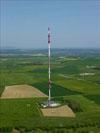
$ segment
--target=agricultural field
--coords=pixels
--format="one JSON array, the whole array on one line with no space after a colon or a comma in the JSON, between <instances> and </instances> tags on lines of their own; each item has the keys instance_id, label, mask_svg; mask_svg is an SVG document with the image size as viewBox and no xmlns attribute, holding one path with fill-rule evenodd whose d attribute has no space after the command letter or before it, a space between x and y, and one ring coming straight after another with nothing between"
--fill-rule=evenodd
<instances>
[{"instance_id":1,"label":"agricultural field","mask_svg":"<svg viewBox=\"0 0 100 133\"><path fill-rule=\"evenodd\" d=\"M11 98L9 99L16 98L25 98L40 97L47 97L47 95L46 95L40 91L36 88L28 85L11 85L13 86L9 86L5 87L5 88L1 96L1 99L6 99Z\"/></svg>"},{"instance_id":2,"label":"agricultural field","mask_svg":"<svg viewBox=\"0 0 100 133\"><path fill-rule=\"evenodd\" d=\"M75 114L75 118L63 117L50 117L44 116L40 108L40 103L48 99L46 97L24 97L5 99L0 98L0 133L12 133L15 129L21 133L66 133L100 133L100 55L93 55L89 56L81 55L67 55L66 53L62 54L53 54L51 60L51 72L52 86L51 91L52 99L58 101L67 106L71 108ZM37 54L37 53L33 54L31 51L31 54L3 54L0 59L0 95L2 98L3 92L4 94L6 86L27 85L37 88L40 91L46 95L48 95L48 58L45 52Z\"/></svg>"}]
</instances>

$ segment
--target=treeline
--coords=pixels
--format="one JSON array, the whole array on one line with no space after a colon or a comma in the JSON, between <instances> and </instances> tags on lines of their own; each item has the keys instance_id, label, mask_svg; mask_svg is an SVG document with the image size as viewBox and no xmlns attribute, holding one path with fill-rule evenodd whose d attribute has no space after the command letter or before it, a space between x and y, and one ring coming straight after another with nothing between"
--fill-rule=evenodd
<instances>
[{"instance_id":1,"label":"treeline","mask_svg":"<svg viewBox=\"0 0 100 133\"><path fill-rule=\"evenodd\" d=\"M59 127L61 126L57 127L52 127L54 128L48 127L36 127L32 128L22 127L5 127L7 128L3 127L5 128L0 128L0 133L14 133L14 131L18 132L19 133L91 133L89 132L94 133L99 133L100 129L100 126L99 125L95 123L96 124L91 123L93 124L84 124L84 125L82 124L72 125L68 127Z\"/></svg>"},{"instance_id":2,"label":"treeline","mask_svg":"<svg viewBox=\"0 0 100 133\"><path fill-rule=\"evenodd\" d=\"M0 97L2 93L3 92L5 87L4 83L0 83ZM0 82L1 82L1 81L0 80Z\"/></svg>"},{"instance_id":3,"label":"treeline","mask_svg":"<svg viewBox=\"0 0 100 133\"><path fill-rule=\"evenodd\" d=\"M100 117L97 113L93 114L87 113L87 115L86 116L82 115L80 115L80 117L74 119L70 118L71 119L67 118L66 119L64 118L48 118L50 117L46 118L32 118L32 120L25 119L25 121L21 120L23 121L17 121L17 123L12 123L14 124L10 127L1 127L0 129L0 133L12 133L13 129L15 129L21 133L90 133L90 130L93 133L99 133L100 129Z\"/></svg>"}]
</instances>

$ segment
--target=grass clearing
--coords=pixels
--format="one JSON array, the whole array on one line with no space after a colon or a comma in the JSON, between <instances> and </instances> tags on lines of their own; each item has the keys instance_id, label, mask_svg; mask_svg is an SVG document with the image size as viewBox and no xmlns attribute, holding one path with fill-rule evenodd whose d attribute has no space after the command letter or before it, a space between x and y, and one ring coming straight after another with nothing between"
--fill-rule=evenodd
<instances>
[{"instance_id":1,"label":"grass clearing","mask_svg":"<svg viewBox=\"0 0 100 133\"><path fill-rule=\"evenodd\" d=\"M66 100L71 100L75 101L79 103L84 113L85 112L89 112L94 111L92 112L99 111L100 111L100 106L97 105L99 104L97 104L93 101L92 101L85 97L81 95L71 95L73 96L68 96L64 97L64 100L68 99Z\"/></svg>"},{"instance_id":2,"label":"grass clearing","mask_svg":"<svg viewBox=\"0 0 100 133\"><path fill-rule=\"evenodd\" d=\"M39 112L38 106L34 99L0 99L0 122L1 120L0 125L0 127L13 126L19 121L23 120L22 122L26 121L25 120L25 119L29 119L33 118L34 119L36 117L40 117L41 115L40 110Z\"/></svg>"}]
</instances>

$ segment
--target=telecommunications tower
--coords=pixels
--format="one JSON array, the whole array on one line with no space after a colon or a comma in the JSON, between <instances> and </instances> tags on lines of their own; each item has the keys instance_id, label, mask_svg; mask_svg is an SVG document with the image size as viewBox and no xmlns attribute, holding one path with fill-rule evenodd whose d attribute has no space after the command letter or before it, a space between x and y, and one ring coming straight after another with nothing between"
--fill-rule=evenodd
<instances>
[{"instance_id":1,"label":"telecommunications tower","mask_svg":"<svg viewBox=\"0 0 100 133\"><path fill-rule=\"evenodd\" d=\"M51 38L50 29L48 26L48 93L49 97L48 95L48 100L42 103L41 104L41 105L43 108L50 107L48 108L60 106L60 103L58 102L54 102L56 101L51 100L51 70L50 57L51 57L50 54L51 50L50 52L51 48L50 49L51 45Z\"/></svg>"},{"instance_id":2,"label":"telecommunications tower","mask_svg":"<svg viewBox=\"0 0 100 133\"><path fill-rule=\"evenodd\" d=\"M51 102L51 74L50 61L50 51L51 39L50 32L50 28L48 26L48 85L49 93L48 102L48 106L50 106Z\"/></svg>"}]
</instances>

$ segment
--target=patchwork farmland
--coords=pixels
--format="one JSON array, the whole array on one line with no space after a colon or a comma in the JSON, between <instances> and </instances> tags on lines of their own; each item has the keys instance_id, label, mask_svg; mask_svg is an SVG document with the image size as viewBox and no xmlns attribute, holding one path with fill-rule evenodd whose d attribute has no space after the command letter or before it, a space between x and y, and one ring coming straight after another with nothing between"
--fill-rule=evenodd
<instances>
[{"instance_id":1,"label":"patchwork farmland","mask_svg":"<svg viewBox=\"0 0 100 133\"><path fill-rule=\"evenodd\" d=\"M59 131L60 132L66 132L70 133L81 132L88 132L99 133L100 129L100 55L95 55L91 57L87 56L69 56L64 54L62 59L62 55L53 55L51 62L52 82L52 90L51 88L52 95L52 99L61 102L64 107L65 105L73 111L76 117L60 117L58 116L54 117L49 116L45 116L41 110L40 103L47 100L48 90L48 56L34 56L29 54L28 56L22 55L19 56L15 54L11 56L9 55L2 55L0 61L0 68L1 72L0 79L0 130L1 133L11 133L15 129L21 133L36 132L36 133L43 132L48 132L50 133ZM93 75L85 74L83 73L94 73ZM41 93L42 97L38 94ZM8 89L11 92L7 92ZM16 96L14 95L16 91ZM21 88L20 90L19 92L19 88ZM35 90L37 93L36 95Z\"/></svg>"}]
</instances>

